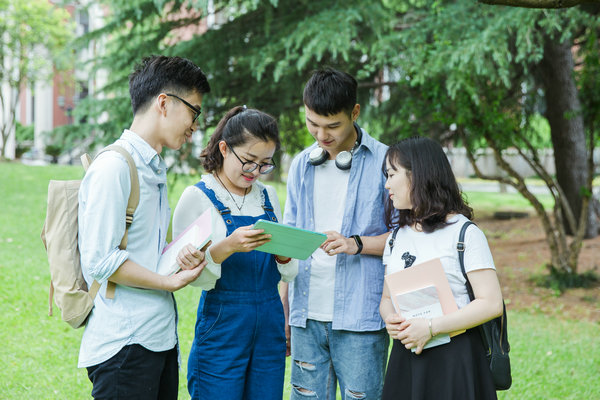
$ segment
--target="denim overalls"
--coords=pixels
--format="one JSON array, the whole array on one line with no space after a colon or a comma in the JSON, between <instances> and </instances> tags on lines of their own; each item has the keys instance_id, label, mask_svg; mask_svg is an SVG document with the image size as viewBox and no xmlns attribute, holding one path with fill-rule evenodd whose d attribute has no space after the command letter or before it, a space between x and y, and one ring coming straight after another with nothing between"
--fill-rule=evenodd
<instances>
[{"instance_id":1,"label":"denim overalls","mask_svg":"<svg viewBox=\"0 0 600 400\"><path fill-rule=\"evenodd\" d=\"M257 251L245 253L234 253L222 263L221 276L213 290L203 292L198 307L194 338L188 362L188 389L192 399L266 399L281 399L283 390L286 345L283 308L278 292L278 283L281 278L273 255ZM264 189L264 214L256 217L231 215L231 211L216 198L215 193L201 181L195 185L204 192L218 210L226 225L228 237L238 227L251 225L260 219L277 221L266 190Z\"/></svg>"}]
</instances>

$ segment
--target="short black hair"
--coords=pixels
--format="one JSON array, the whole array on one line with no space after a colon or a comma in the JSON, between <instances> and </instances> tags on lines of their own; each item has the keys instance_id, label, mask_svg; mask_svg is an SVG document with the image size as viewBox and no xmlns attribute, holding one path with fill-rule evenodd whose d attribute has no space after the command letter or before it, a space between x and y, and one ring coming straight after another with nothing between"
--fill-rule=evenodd
<instances>
[{"instance_id":1,"label":"short black hair","mask_svg":"<svg viewBox=\"0 0 600 400\"><path fill-rule=\"evenodd\" d=\"M303 93L303 101L306 107L320 115L325 116L335 115L343 111L350 115L354 107L357 103L357 82L355 78L349 74L345 72L330 68L325 68L314 71L313 74L306 84Z\"/></svg>"},{"instance_id":2,"label":"short black hair","mask_svg":"<svg viewBox=\"0 0 600 400\"><path fill-rule=\"evenodd\" d=\"M412 137L404 139L388 148L382 167L383 172L387 179L386 160L392 166L404 168L410 175L410 199L412 206L412 210L395 210L389 197L386 199L385 210L386 225L391 229L395 226L401 227L419 222L424 232L430 233L447 225L446 220L447 215L453 213L461 214L470 219L472 218L472 211L463 198L449 161L440 144L432 139L424 137Z\"/></svg>"},{"instance_id":3,"label":"short black hair","mask_svg":"<svg viewBox=\"0 0 600 400\"><path fill-rule=\"evenodd\" d=\"M276 146L277 151L280 147L280 140L277 122L273 116L258 110L247 108L244 106L236 106L228 111L226 115L219 122L206 147L200 154L205 172L215 172L220 170L223 164L223 157L219 149L219 142L223 140L232 147L242 145L252 138L256 138L266 142L273 141Z\"/></svg>"},{"instance_id":4,"label":"short black hair","mask_svg":"<svg viewBox=\"0 0 600 400\"><path fill-rule=\"evenodd\" d=\"M151 100L162 92L167 91L174 94L183 95L187 95L191 92L196 91L201 95L210 92L210 87L205 74L199 67L189 60L181 57L171 57L154 55L145 58L135 67L133 72L129 75L129 89L134 117L138 111L145 111Z\"/></svg>"}]
</instances>

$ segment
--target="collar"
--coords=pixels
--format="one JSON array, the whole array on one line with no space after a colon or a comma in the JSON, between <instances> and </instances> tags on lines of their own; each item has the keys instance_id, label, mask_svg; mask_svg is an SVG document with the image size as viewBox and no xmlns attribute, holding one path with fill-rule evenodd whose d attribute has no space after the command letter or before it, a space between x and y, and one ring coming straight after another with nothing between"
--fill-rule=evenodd
<instances>
[{"instance_id":1,"label":"collar","mask_svg":"<svg viewBox=\"0 0 600 400\"><path fill-rule=\"evenodd\" d=\"M124 140L131 144L139 154L144 162L149 165L152 165L152 161L157 158L156 164L160 163L160 156L152 146L148 143L140 136L134 132L126 128L120 138Z\"/></svg>"}]
</instances>

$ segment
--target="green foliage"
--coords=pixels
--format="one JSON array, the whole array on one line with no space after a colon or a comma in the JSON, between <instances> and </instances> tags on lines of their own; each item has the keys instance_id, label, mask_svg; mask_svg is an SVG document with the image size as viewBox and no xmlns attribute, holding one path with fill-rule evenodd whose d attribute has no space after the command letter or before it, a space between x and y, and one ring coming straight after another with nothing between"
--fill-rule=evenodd
<instances>
[{"instance_id":1,"label":"green foliage","mask_svg":"<svg viewBox=\"0 0 600 400\"><path fill-rule=\"evenodd\" d=\"M29 125L25 126L18 122L16 122L15 131L15 138L17 142L29 141L33 141L34 139L34 127L33 125Z\"/></svg>"},{"instance_id":2,"label":"green foliage","mask_svg":"<svg viewBox=\"0 0 600 400\"><path fill-rule=\"evenodd\" d=\"M369 48L391 28L393 15L377 2L369 4L356 0L343 3L331 0L321 2L307 1L216 1L213 5L217 12L215 25L204 33L199 16L201 12L206 12L205 2L191 2L195 8L188 8L189 17L183 17L178 11L184 2L177 1L158 12L156 1L140 0L132 2L104 0L113 12L105 27L81 39L79 44L84 45L92 39L104 38L107 42L105 56L94 60L93 70L107 68L110 72L108 85L101 90L107 95L105 99L84 102L76 108L76 118L85 115L96 117L107 111L109 116L104 122L90 125L97 141L106 142L119 135L132 119L127 90L127 75L142 57L155 53L184 56L197 63L208 73L212 92L204 98L203 131L214 127L225 111L235 105L244 104L267 111L278 118L285 151L293 153L304 147L310 139L301 116L303 86L311 71L319 66L330 65L345 69L357 75L362 81L371 82L380 69L371 66ZM187 40L177 39L182 27L203 32ZM361 88L360 102L367 107L373 88ZM79 141L86 137L84 128L70 130L67 134Z\"/></svg>"},{"instance_id":3,"label":"green foliage","mask_svg":"<svg viewBox=\"0 0 600 400\"><path fill-rule=\"evenodd\" d=\"M537 275L532 277L530 280L539 286L552 289L559 294L564 293L567 289L578 288L585 288L600 287L600 277L597 272L592 270L581 273L570 273L560 269L558 269L551 265L547 265L548 274Z\"/></svg>"},{"instance_id":4,"label":"green foliage","mask_svg":"<svg viewBox=\"0 0 600 400\"><path fill-rule=\"evenodd\" d=\"M337 1L214 1L210 11L206 1L183 2L102 0L113 12L104 27L82 38L79 42L85 46L92 38L106 41L106 54L93 61L93 70L108 68L110 80L104 90L106 99L85 101L75 109L77 115L97 116L104 112L110 113L105 122L71 129L67 136L86 138L92 130L97 141L105 143L118 136L131 119L126 76L142 57L155 53L185 56L200 65L208 74L213 91L205 99L204 130L211 129L230 106L243 104L265 110L279 118L285 151L293 154L310 141L300 114L302 88L312 69L325 65L342 68L355 75L360 81L361 123L373 134L390 142L409 135L426 135L445 139L454 137L448 126L455 124L469 133L471 149L486 146L481 132L490 132L502 148L525 145L513 132L521 130L534 145L547 146L547 139L539 130L543 99L535 75L536 66L543 56L543 39L546 33L559 39L584 40L591 67L578 70L592 93L584 111L590 116L600 115L594 99L597 95L593 56L598 64L595 15L577 8L565 10L536 10L508 7L493 7L465 0L443 2L427 0ZM216 22L205 31L203 15L207 15ZM182 39L182 29L192 30L196 35ZM382 87L389 91L389 98L382 97Z\"/></svg>"}]
</instances>

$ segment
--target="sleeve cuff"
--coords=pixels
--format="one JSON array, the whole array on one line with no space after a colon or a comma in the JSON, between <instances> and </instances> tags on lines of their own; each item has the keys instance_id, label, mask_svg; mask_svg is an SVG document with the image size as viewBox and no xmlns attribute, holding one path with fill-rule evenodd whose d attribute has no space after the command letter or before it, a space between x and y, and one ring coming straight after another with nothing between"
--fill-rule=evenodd
<instances>
[{"instance_id":1,"label":"sleeve cuff","mask_svg":"<svg viewBox=\"0 0 600 400\"><path fill-rule=\"evenodd\" d=\"M298 259L292 259L291 261L285 264L281 264L277 263L277 267L279 272L281 276L281 280L285 282L289 282L293 281L296 276L298 272Z\"/></svg>"},{"instance_id":2,"label":"sleeve cuff","mask_svg":"<svg viewBox=\"0 0 600 400\"><path fill-rule=\"evenodd\" d=\"M92 268L89 268L89 273L92 278L102 284L107 281L126 260L129 259L129 255L128 251L124 250L116 249L103 260L98 264Z\"/></svg>"}]
</instances>

